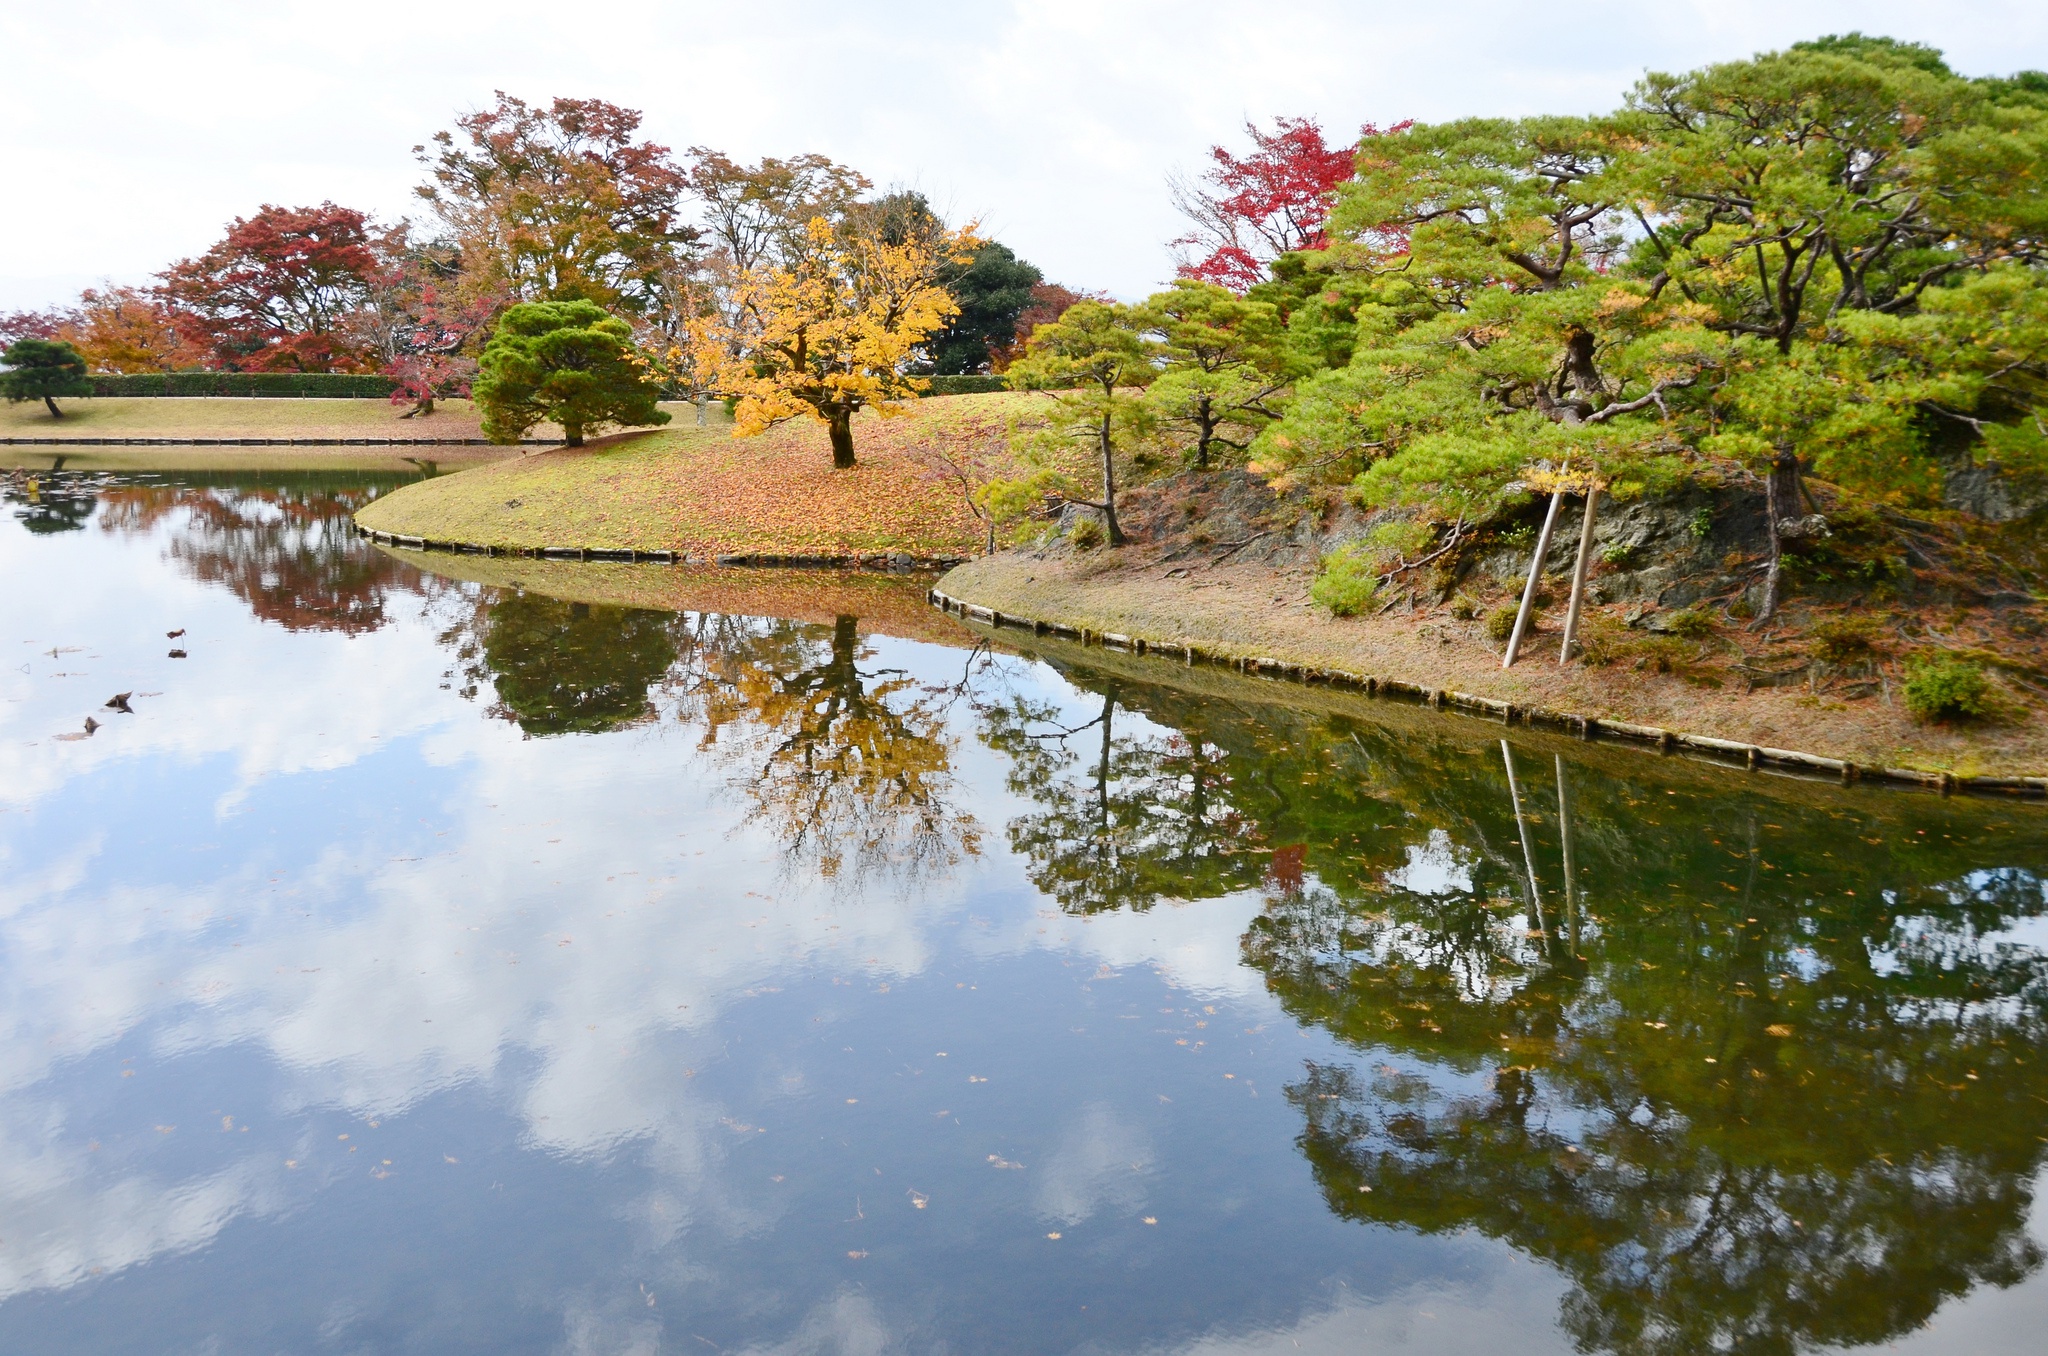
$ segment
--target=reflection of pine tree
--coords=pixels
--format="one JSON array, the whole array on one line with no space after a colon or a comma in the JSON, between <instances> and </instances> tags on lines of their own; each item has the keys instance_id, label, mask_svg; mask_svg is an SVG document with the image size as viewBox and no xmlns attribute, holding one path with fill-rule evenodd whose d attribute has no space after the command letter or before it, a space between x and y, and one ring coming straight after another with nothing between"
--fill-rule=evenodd
<instances>
[{"instance_id":1,"label":"reflection of pine tree","mask_svg":"<svg viewBox=\"0 0 2048 1356\"><path fill-rule=\"evenodd\" d=\"M15 505L15 517L27 532L43 535L82 530L92 516L96 502L92 488L83 481L60 474L37 478L25 477L0 489L5 502Z\"/></svg>"},{"instance_id":2,"label":"reflection of pine tree","mask_svg":"<svg viewBox=\"0 0 2048 1356\"><path fill-rule=\"evenodd\" d=\"M1779 1352L1889 1340L1977 1285L2013 1283L2041 1262L2025 1228L2048 1127L2048 957L2004 936L2047 911L2048 834L2037 817L1979 805L1722 789L1642 764L1630 779L1577 770L1568 803L1535 759L1519 760L1523 821L1518 827L1498 746L1461 744L1440 726L1406 730L1079 671L1069 679L1102 694L1102 715L1072 730L1022 701L986 712L985 739L1011 759L1010 787L1034 803L1010 830L1040 886L1071 909L1122 908L1259 886L1268 899L1243 948L1291 1016L1325 1028L1362 1057L1311 1065L1287 1092L1305 1117L1300 1142L1334 1211L1352 1219L1434 1232L1477 1230L1553 1263L1572 1283L1562 1318L1583 1349L1656 1356L1701 1351ZM1194 788L1164 775L1165 727L1227 775L1206 780L1205 821L1229 806L1223 872L1175 872L1172 825ZM1571 814L1575 887L1567 898L1561 862L1562 814Z\"/></svg>"},{"instance_id":3,"label":"reflection of pine tree","mask_svg":"<svg viewBox=\"0 0 2048 1356\"><path fill-rule=\"evenodd\" d=\"M1555 1263L1574 1281L1563 1319L1584 1349L1621 1352L1780 1351L1894 1338L1977 1284L2011 1284L2041 1260L2024 1227L2048 1121L2048 1062L2032 1057L2048 1033L2048 964L2038 952L1986 940L2043 908L2039 878L2010 870L1956 885L1954 854L1917 872L1855 841L1873 826L1814 813L1778 835L1767 859L1723 812L1661 825L1632 788L1602 783L1573 810L1582 879L1599 882L1589 916L1542 931L1523 928L1522 894L1496 873L1493 887L1425 896L1392 884L1340 894L1317 884L1276 900L1247 936L1246 951L1290 1011L1363 1048L1395 1052L1407 1071L1314 1064L1287 1092L1306 1117L1302 1143L1333 1208L1352 1218L1434 1231L1477 1229ZM1458 840L1503 842L1513 833L1483 796ZM1555 835L1543 834L1536 856L1555 864Z\"/></svg>"},{"instance_id":4,"label":"reflection of pine tree","mask_svg":"<svg viewBox=\"0 0 2048 1356\"><path fill-rule=\"evenodd\" d=\"M516 722L527 736L601 732L654 718L650 692L676 662L677 641L671 629L677 618L668 613L563 601L532 593L501 594L477 612L482 634L475 652L499 699L492 713Z\"/></svg>"},{"instance_id":5,"label":"reflection of pine tree","mask_svg":"<svg viewBox=\"0 0 2048 1356\"><path fill-rule=\"evenodd\" d=\"M1009 825L1012 848L1030 859L1033 883L1072 912L1094 912L1123 907L1145 909L1161 899L1198 899L1246 887L1256 881L1264 863L1229 797L1231 779L1220 748L1179 734L1118 733L1118 687L1109 684L1098 717L1070 730L1054 723L1052 710L1019 700L984 710L984 741L1012 758L1009 786L1030 797L1038 808Z\"/></svg>"}]
</instances>

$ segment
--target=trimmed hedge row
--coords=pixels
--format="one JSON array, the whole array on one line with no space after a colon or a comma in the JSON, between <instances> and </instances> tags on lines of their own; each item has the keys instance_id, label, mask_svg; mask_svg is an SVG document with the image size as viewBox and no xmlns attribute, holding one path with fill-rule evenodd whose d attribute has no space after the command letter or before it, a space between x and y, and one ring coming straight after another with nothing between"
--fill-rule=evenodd
<instances>
[{"instance_id":1,"label":"trimmed hedge row","mask_svg":"<svg viewBox=\"0 0 2048 1356\"><path fill-rule=\"evenodd\" d=\"M390 378L375 374L180 372L172 373L96 374L89 377L95 397L268 397L388 399L396 385Z\"/></svg>"},{"instance_id":2,"label":"trimmed hedge row","mask_svg":"<svg viewBox=\"0 0 2048 1356\"><path fill-rule=\"evenodd\" d=\"M1006 377L999 374L973 374L969 375L935 376L928 378L930 385L927 395L938 396L991 393L1004 391L1009 389Z\"/></svg>"}]
</instances>

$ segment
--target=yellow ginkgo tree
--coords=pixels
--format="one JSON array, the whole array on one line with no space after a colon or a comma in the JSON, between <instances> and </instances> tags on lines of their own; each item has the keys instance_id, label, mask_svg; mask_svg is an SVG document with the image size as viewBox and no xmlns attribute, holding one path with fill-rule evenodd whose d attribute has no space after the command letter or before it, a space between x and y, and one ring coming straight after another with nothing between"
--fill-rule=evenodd
<instances>
[{"instance_id":1,"label":"yellow ginkgo tree","mask_svg":"<svg viewBox=\"0 0 2048 1356\"><path fill-rule=\"evenodd\" d=\"M813 417L828 428L835 469L855 466L852 420L864 408L890 415L928 386L914 373L924 342L958 312L958 304L937 278L944 264L966 261L977 242L971 228L952 230L932 218L905 230L878 214L852 214L836 223L821 216L810 219L799 246L779 259L752 267L737 279L732 306L691 326L689 359L735 400L735 434L746 437L798 416Z\"/></svg>"}]
</instances>

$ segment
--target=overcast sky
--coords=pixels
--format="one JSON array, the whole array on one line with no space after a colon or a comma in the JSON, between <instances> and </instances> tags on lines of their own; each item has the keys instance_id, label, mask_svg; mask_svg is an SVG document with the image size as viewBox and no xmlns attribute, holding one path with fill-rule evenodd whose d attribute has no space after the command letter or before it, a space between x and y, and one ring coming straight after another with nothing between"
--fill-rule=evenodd
<instances>
[{"instance_id":1,"label":"overcast sky","mask_svg":"<svg viewBox=\"0 0 2048 1356\"><path fill-rule=\"evenodd\" d=\"M1180 231L1163 182L1172 168L1195 168L1210 143L1242 144L1243 119L1307 113L1343 137L1365 120L1606 111L1645 69L1680 69L1852 28L1935 44L1966 74L2048 68L2048 2L1953 0L1946 4L1780 0L1587 0L1562 8L1491 2L1260 0L1036 0L1028 4L607 2L211 3L78 2L0 7L0 309L60 303L99 278L134 282L208 245L229 219L268 203L338 202L390 218L412 211L413 146L501 88L530 101L595 96L645 111L644 132L672 148L709 144L742 159L815 150L856 167L880 184L913 184L956 218L974 217L1059 282L1140 296L1172 272L1164 242Z\"/></svg>"}]
</instances>

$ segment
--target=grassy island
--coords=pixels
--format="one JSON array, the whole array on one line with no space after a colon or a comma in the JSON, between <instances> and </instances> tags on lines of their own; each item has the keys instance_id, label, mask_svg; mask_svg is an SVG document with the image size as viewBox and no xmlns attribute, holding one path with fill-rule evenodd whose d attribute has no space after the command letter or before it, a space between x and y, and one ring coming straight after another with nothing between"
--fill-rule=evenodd
<instances>
[{"instance_id":1,"label":"grassy island","mask_svg":"<svg viewBox=\"0 0 2048 1356\"><path fill-rule=\"evenodd\" d=\"M700 558L734 555L842 555L898 552L925 559L963 557L977 552L985 534L962 486L979 478L972 469L1006 457L1007 421L1014 406L1029 397L1001 394L920 400L894 418L865 413L855 423L859 462L852 469L834 470L827 429L811 420L792 421L754 438L736 438L720 411L713 426L699 428L685 412L668 429L611 436L579 449L552 449L425 481L380 500L356 516L366 529L510 551L563 547L602 550L674 551Z\"/></svg>"}]
</instances>

